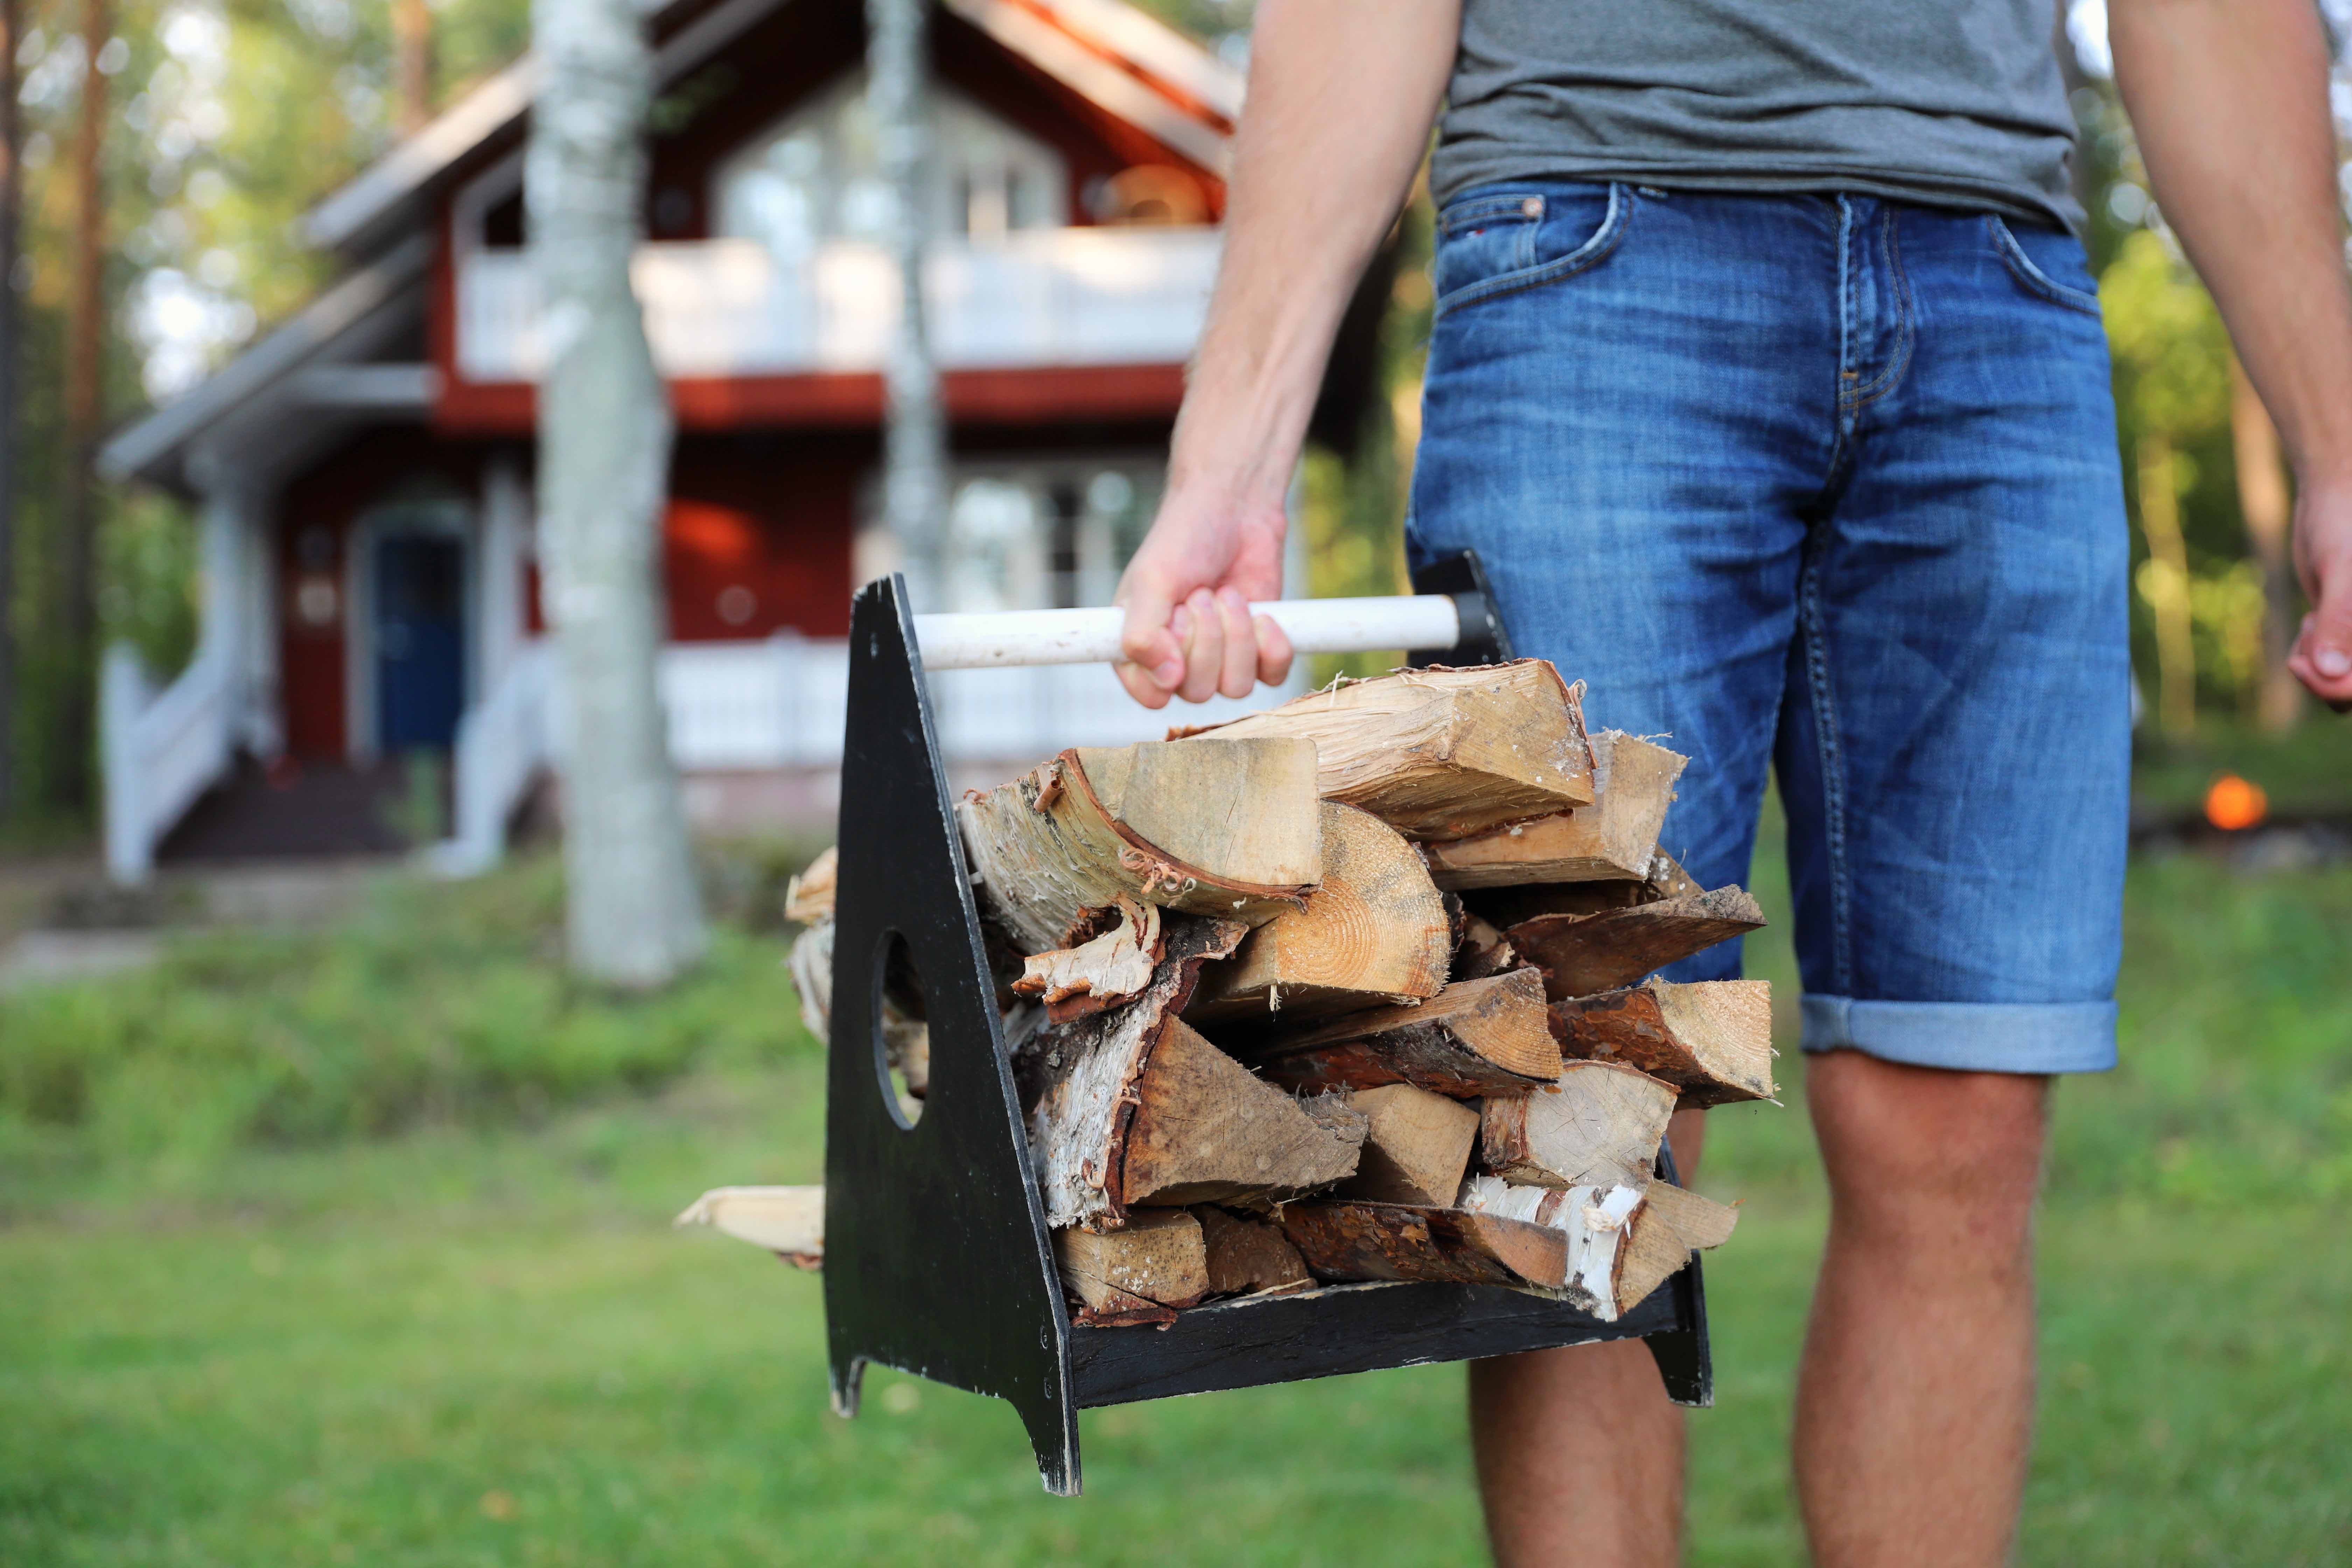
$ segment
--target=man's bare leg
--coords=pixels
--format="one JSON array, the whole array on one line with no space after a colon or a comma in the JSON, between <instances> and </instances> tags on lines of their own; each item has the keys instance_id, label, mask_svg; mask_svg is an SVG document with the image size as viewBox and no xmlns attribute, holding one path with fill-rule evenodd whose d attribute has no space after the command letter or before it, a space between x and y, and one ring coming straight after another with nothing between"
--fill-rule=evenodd
<instances>
[{"instance_id":1,"label":"man's bare leg","mask_svg":"<svg viewBox=\"0 0 2352 1568\"><path fill-rule=\"evenodd\" d=\"M1794 1447L1799 1495L1815 1563L1822 1568L1899 1563L1907 1568L1985 1568L2006 1562L2014 1538L2032 1424L2034 1335L2032 1221L2045 1135L2047 1079L1910 1068L1841 1049L1807 1059L1807 1095L1832 1188L1831 1226L1800 1375Z\"/></svg>"},{"instance_id":2,"label":"man's bare leg","mask_svg":"<svg viewBox=\"0 0 2352 1568\"><path fill-rule=\"evenodd\" d=\"M1470 1420L1479 1482L1492 1550L1498 1568L1604 1563L1613 1568L1665 1568L1678 1561L1684 1466L1682 1412L1669 1402L1648 1348L1639 1341L1622 1341L1473 1362L1469 1368ZM1704 1112L1677 1112L1668 1135L1684 1182L1694 1179L1704 1133Z\"/></svg>"}]
</instances>

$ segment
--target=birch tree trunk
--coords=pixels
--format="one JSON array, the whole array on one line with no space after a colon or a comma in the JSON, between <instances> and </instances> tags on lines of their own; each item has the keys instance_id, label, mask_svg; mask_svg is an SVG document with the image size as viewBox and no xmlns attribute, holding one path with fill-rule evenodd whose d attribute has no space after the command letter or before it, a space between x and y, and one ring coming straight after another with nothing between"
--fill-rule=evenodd
<instances>
[{"instance_id":1,"label":"birch tree trunk","mask_svg":"<svg viewBox=\"0 0 2352 1568\"><path fill-rule=\"evenodd\" d=\"M2196 727L2194 647L2188 560L2179 516L2178 468L2174 447L2163 437L2143 434L2137 444L2140 521L2151 552L2139 585L2153 612L2158 662L2158 717L2160 729L2168 738L2184 739L2193 735Z\"/></svg>"},{"instance_id":2,"label":"birch tree trunk","mask_svg":"<svg viewBox=\"0 0 2352 1568\"><path fill-rule=\"evenodd\" d=\"M2301 717L2304 693L2286 664L2298 627L2295 578L2290 552L2291 492L2277 431L2253 386L2233 354L2231 414L2237 483L2244 525L2263 580L2263 663L2258 702L2259 720L2264 731L2277 735L2293 730Z\"/></svg>"},{"instance_id":3,"label":"birch tree trunk","mask_svg":"<svg viewBox=\"0 0 2352 1568\"><path fill-rule=\"evenodd\" d=\"M5 819L15 802L17 778L15 744L16 695L15 578L16 468L18 308L14 280L19 239L20 196L18 82L15 54L20 44L21 0L0 0L0 819Z\"/></svg>"},{"instance_id":4,"label":"birch tree trunk","mask_svg":"<svg viewBox=\"0 0 2352 1568\"><path fill-rule=\"evenodd\" d=\"M942 609L947 437L937 372L930 355L922 287L929 226L928 177L934 163L929 103L928 0L866 0L870 108L875 124L884 184L892 195L888 245L902 283L900 324L885 367L884 523L896 542L913 603L920 610Z\"/></svg>"},{"instance_id":5,"label":"birch tree trunk","mask_svg":"<svg viewBox=\"0 0 2352 1568\"><path fill-rule=\"evenodd\" d=\"M91 803L96 658L95 552L99 519L95 455L102 421L106 336L104 282L106 258L104 149L108 127L108 78L97 66L112 32L110 0L84 0L81 23L85 61L73 172L75 237L69 295L64 397L68 473L63 510L64 582L58 613L66 673L62 705L58 711L51 794L57 805L77 811Z\"/></svg>"},{"instance_id":6,"label":"birch tree trunk","mask_svg":"<svg viewBox=\"0 0 2352 1568\"><path fill-rule=\"evenodd\" d=\"M641 136L650 100L651 58L630 0L533 0L534 43L545 72L531 121L526 171L528 215L547 358L538 393L542 548L572 722L563 771L568 936L572 967L593 980L642 988L665 984L702 954L707 940L655 676L665 632L658 550L673 426L627 271L638 237L646 166Z\"/></svg>"}]
</instances>

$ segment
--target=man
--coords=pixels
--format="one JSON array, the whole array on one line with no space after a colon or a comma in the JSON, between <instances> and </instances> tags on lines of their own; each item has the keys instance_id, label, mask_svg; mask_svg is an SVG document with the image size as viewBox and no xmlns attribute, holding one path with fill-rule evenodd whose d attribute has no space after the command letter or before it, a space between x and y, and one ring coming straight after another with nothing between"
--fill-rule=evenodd
<instances>
[{"instance_id":1,"label":"man","mask_svg":"<svg viewBox=\"0 0 2352 1568\"><path fill-rule=\"evenodd\" d=\"M1517 646L1588 681L1594 726L1670 734L1692 761L1665 841L1707 885L1745 879L1768 763L1777 763L1790 827L1811 1107L1832 1185L1832 1225L1801 1375L1794 1450L1802 1515L1819 1563L1996 1564L2011 1551L2032 1419L2032 1222L2051 1075L2111 1066L2127 789L2126 536L2104 342L2067 176L2073 123L2052 51L2052 0L1263 0L1231 194L1225 264L1172 449L1167 499L1123 583L1127 687L1149 707L1280 679L1291 650L1245 603L1278 596L1284 500L1336 321L1438 127L1435 312L1409 539L1417 552L1479 548ZM2298 563L2313 604L2293 668L2331 705L2352 704L2352 311L2335 201L2326 37L2311 0L2109 0L2115 65L2163 212L2209 283L2296 468ZM1479 1363L1469 1378L1479 1473L1498 1562L1664 1563L1676 1557L1683 1434L1643 1346L1620 1342ZM1685 980L1736 973L1736 952L1671 971ZM1685 1114L1673 1135L1685 1170L1696 1162L1700 1126Z\"/></svg>"}]
</instances>

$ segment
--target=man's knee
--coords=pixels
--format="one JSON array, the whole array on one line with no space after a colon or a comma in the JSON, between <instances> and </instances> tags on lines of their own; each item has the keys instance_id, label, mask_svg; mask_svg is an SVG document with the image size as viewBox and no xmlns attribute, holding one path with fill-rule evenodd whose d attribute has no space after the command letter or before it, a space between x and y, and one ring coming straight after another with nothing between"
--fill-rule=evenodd
<instances>
[{"instance_id":1,"label":"man's knee","mask_svg":"<svg viewBox=\"0 0 2352 1568\"><path fill-rule=\"evenodd\" d=\"M1949 1071L1890 1063L1853 1051L1834 1051L1808 1059L1807 1096L1832 1189L1837 1221L1851 1231L1893 1245L1910 1243L1942 1249L1958 1244L1983 1262L2025 1242L2039 1184L2047 1123L2048 1079L2036 1076Z\"/></svg>"}]
</instances>

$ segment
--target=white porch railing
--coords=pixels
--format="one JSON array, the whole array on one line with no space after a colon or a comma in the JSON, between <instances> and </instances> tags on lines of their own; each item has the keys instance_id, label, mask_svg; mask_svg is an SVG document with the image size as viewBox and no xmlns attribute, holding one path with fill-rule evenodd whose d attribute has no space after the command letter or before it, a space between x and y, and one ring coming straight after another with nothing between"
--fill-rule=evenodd
<instances>
[{"instance_id":1,"label":"white porch railing","mask_svg":"<svg viewBox=\"0 0 2352 1568\"><path fill-rule=\"evenodd\" d=\"M108 647L101 670L100 718L104 788L104 838L109 874L119 883L141 883L152 872L156 845L193 803L229 766L235 710L234 665L224 642L207 643L194 661L160 694L155 691L137 652L126 644Z\"/></svg>"},{"instance_id":2,"label":"white porch railing","mask_svg":"<svg viewBox=\"0 0 2352 1568\"><path fill-rule=\"evenodd\" d=\"M550 694L554 661L551 647L536 641L520 649L485 700L466 712L459 723L454 751L455 837L431 849L432 865L446 875L469 876L491 868L504 852L507 822L551 754Z\"/></svg>"},{"instance_id":3,"label":"white porch railing","mask_svg":"<svg viewBox=\"0 0 2352 1568\"><path fill-rule=\"evenodd\" d=\"M1222 241L1216 228L1075 227L1017 232L986 244L942 244L929 258L926 282L933 350L943 367L1181 363L1191 355L1203 323ZM877 370L896 331L899 298L895 267L882 247L860 242L828 241L802 264L783 266L754 240L718 240L644 244L631 270L657 364L668 377L695 377ZM533 380L545 362L536 280L522 251L477 251L458 268L457 360L460 375L473 383Z\"/></svg>"}]
</instances>

